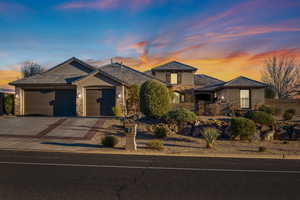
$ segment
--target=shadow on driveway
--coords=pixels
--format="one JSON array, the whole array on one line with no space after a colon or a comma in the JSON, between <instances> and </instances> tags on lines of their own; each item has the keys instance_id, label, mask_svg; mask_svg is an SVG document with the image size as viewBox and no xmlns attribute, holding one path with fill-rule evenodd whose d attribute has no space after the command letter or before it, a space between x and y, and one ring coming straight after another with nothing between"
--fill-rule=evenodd
<instances>
[{"instance_id":1,"label":"shadow on driveway","mask_svg":"<svg viewBox=\"0 0 300 200\"><path fill-rule=\"evenodd\" d=\"M78 147L82 147L97 148L105 148L101 145L92 144L76 143L68 143L52 142L43 142L40 144L46 144L50 145L63 146Z\"/></svg>"}]
</instances>

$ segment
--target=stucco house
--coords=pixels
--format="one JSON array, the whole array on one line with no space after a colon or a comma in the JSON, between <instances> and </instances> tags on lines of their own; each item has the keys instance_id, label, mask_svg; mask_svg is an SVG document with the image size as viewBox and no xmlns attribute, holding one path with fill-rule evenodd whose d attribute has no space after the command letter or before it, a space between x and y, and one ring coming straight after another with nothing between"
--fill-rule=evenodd
<instances>
[{"instance_id":1,"label":"stucco house","mask_svg":"<svg viewBox=\"0 0 300 200\"><path fill-rule=\"evenodd\" d=\"M244 77L240 77L231 81L226 82L201 74L196 74L197 68L178 62L172 62L153 68L150 74L141 72L119 63L113 63L98 67L93 66L74 57L40 74L9 83L15 87L15 115L72 116L109 116L113 115L113 107L117 105L125 108L127 95L127 88L134 84L141 85L148 80L155 80L160 82L165 85L174 92L173 105L184 105L193 110L197 110L201 104L198 102L211 103L216 102L216 99L227 100L235 104L242 109L252 109L256 105L264 103L264 84Z\"/></svg>"}]
</instances>

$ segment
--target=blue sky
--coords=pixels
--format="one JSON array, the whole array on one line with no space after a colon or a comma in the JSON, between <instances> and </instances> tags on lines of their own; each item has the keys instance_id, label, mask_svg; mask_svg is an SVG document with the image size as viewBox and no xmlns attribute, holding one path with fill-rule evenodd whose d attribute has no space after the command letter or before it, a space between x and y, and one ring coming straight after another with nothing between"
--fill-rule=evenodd
<instances>
[{"instance_id":1,"label":"blue sky","mask_svg":"<svg viewBox=\"0 0 300 200\"><path fill-rule=\"evenodd\" d=\"M84 59L91 59L98 61L109 59L116 56L124 57L125 64L144 69L174 59L202 68L209 74L214 74L220 67L221 73L224 68L248 74L256 73L257 67L247 69L252 65L256 65L257 59L275 53L281 53L292 52L298 56L300 47L300 0L252 0L248 1L220 0L83 0L45 0L41 1L31 0L0 0L0 70L16 70L21 63L28 60L32 60L48 66L56 64L74 56ZM215 74L217 76L227 76Z\"/></svg>"}]
</instances>

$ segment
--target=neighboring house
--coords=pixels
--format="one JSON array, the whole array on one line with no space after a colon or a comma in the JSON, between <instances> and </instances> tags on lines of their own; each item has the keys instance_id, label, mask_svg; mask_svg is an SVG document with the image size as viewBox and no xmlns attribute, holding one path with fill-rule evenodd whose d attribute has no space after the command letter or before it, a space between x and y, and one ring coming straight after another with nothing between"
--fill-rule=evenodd
<instances>
[{"instance_id":1,"label":"neighboring house","mask_svg":"<svg viewBox=\"0 0 300 200\"><path fill-rule=\"evenodd\" d=\"M206 105L210 104L219 103L224 105L226 104L232 106L236 109L254 109L265 103L265 94L264 94L266 85L260 82L241 76L232 80L227 82L202 74L196 74L197 68L181 63L173 61L163 65L156 67L152 69L152 75L170 84L172 89L175 93L173 103L185 104L189 108L191 108L196 111L203 109Z\"/></svg>"},{"instance_id":2,"label":"neighboring house","mask_svg":"<svg viewBox=\"0 0 300 200\"><path fill-rule=\"evenodd\" d=\"M3 115L5 113L4 106L4 99L5 95L14 95L14 90L10 89L1 89L0 87L0 115Z\"/></svg>"},{"instance_id":3,"label":"neighboring house","mask_svg":"<svg viewBox=\"0 0 300 200\"><path fill-rule=\"evenodd\" d=\"M242 77L226 82L201 74L196 74L197 68L177 62L172 62L156 67L151 70L151 74L140 72L119 63L113 63L98 67L92 66L76 58L72 58L43 73L30 77L14 81L10 84L15 86L16 93L15 98L15 111L16 115L34 115L57 116L109 116L113 115L113 106L120 105L123 109L126 105L127 93L127 88L131 85L135 84L140 85L149 80L157 80L171 89L174 93L173 101L174 105L181 104L188 107L193 110L197 110L201 104L198 102L213 103L218 99L223 101L227 100L243 109L251 109L255 105L264 103L264 84Z\"/></svg>"},{"instance_id":4,"label":"neighboring house","mask_svg":"<svg viewBox=\"0 0 300 200\"><path fill-rule=\"evenodd\" d=\"M15 111L16 115L31 115L54 116L109 116L113 115L113 107L117 105L124 107L126 100L126 88L132 84L136 84L140 85L147 80L157 79L156 78L120 64L114 63L97 68L86 63L76 58L72 58L43 73L30 77L14 81L10 84L15 86L16 91L15 106Z\"/></svg>"}]
</instances>

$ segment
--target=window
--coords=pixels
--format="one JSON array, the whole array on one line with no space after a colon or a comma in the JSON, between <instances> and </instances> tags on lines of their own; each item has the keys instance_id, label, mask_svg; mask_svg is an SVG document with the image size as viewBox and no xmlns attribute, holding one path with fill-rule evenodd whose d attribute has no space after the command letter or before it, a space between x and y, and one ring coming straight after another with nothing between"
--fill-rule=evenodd
<instances>
[{"instance_id":1,"label":"window","mask_svg":"<svg viewBox=\"0 0 300 200\"><path fill-rule=\"evenodd\" d=\"M171 73L171 78L170 83L173 84L177 84L178 82L178 77L177 73Z\"/></svg>"},{"instance_id":2,"label":"window","mask_svg":"<svg viewBox=\"0 0 300 200\"><path fill-rule=\"evenodd\" d=\"M185 101L185 99L184 95L178 92L173 92L173 96L172 103L177 104L181 103Z\"/></svg>"},{"instance_id":3,"label":"window","mask_svg":"<svg viewBox=\"0 0 300 200\"><path fill-rule=\"evenodd\" d=\"M242 109L245 109L250 108L250 91L248 90L240 90L240 105Z\"/></svg>"}]
</instances>

